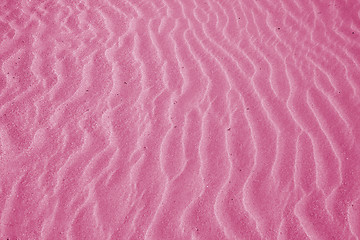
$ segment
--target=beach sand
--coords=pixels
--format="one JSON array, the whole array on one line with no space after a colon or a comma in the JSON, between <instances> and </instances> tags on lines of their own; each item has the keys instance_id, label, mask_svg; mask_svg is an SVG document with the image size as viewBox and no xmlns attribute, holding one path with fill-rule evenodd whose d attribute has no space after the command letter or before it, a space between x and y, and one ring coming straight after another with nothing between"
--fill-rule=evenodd
<instances>
[{"instance_id":1,"label":"beach sand","mask_svg":"<svg viewBox=\"0 0 360 240\"><path fill-rule=\"evenodd\" d=\"M148 239L153 240L276 240L360 240L360 1L268 0L77 0L2 0L0 7L0 240L55 240L59 239L90 240Z\"/></svg>"}]
</instances>

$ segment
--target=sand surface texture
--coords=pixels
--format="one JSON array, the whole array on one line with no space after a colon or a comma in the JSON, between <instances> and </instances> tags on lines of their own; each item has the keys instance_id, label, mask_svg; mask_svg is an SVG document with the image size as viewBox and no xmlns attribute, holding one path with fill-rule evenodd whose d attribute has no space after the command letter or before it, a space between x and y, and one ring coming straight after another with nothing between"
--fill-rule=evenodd
<instances>
[{"instance_id":1,"label":"sand surface texture","mask_svg":"<svg viewBox=\"0 0 360 240\"><path fill-rule=\"evenodd\" d=\"M61 0L1 0L0 8L0 240L6 240L129 240L137 239L158 240L302 240L360 240L360 2L356 0Z\"/></svg>"}]
</instances>

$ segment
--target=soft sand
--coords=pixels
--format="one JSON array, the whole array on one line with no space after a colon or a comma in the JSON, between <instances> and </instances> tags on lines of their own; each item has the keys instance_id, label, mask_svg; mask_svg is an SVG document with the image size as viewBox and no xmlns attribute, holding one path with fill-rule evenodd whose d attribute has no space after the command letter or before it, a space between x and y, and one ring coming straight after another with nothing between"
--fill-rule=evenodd
<instances>
[{"instance_id":1,"label":"soft sand","mask_svg":"<svg viewBox=\"0 0 360 240\"><path fill-rule=\"evenodd\" d=\"M133 239L166 240L274 239L355 240L360 238L360 42L360 1L214 0L78 0L2 0L0 6L0 239L36 240L41 239L108 240Z\"/></svg>"}]
</instances>

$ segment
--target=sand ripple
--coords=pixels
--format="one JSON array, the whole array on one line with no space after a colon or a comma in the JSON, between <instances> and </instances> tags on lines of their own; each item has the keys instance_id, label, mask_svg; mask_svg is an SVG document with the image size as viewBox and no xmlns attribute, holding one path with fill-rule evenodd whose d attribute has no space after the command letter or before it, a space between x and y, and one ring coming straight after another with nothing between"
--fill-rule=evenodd
<instances>
[{"instance_id":1,"label":"sand ripple","mask_svg":"<svg viewBox=\"0 0 360 240\"><path fill-rule=\"evenodd\" d=\"M285 239L360 239L359 163L360 147L360 43L360 4L356 1L281 1L260 0L250 1L140 0L68 1L27 0L19 1L5 0L0 3L0 171L0 239L185 239Z\"/></svg>"}]
</instances>

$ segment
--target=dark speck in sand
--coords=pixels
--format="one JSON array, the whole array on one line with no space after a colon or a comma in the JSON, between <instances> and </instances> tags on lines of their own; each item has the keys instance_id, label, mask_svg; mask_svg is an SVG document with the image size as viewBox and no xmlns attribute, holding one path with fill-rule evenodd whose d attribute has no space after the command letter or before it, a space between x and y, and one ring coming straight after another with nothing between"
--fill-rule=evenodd
<instances>
[{"instance_id":1,"label":"dark speck in sand","mask_svg":"<svg viewBox=\"0 0 360 240\"><path fill-rule=\"evenodd\" d=\"M354 32L351 33L354 34Z\"/></svg>"},{"instance_id":2,"label":"dark speck in sand","mask_svg":"<svg viewBox=\"0 0 360 240\"><path fill-rule=\"evenodd\" d=\"M124 84L127 84L127 82L124 82Z\"/></svg>"},{"instance_id":3,"label":"dark speck in sand","mask_svg":"<svg viewBox=\"0 0 360 240\"><path fill-rule=\"evenodd\" d=\"M226 129L229 131L232 129L230 128Z\"/></svg>"},{"instance_id":4,"label":"dark speck in sand","mask_svg":"<svg viewBox=\"0 0 360 240\"><path fill-rule=\"evenodd\" d=\"M249 108L246 108L246 110L249 110Z\"/></svg>"},{"instance_id":5,"label":"dark speck in sand","mask_svg":"<svg viewBox=\"0 0 360 240\"><path fill-rule=\"evenodd\" d=\"M280 30L280 28L277 29Z\"/></svg>"}]
</instances>

